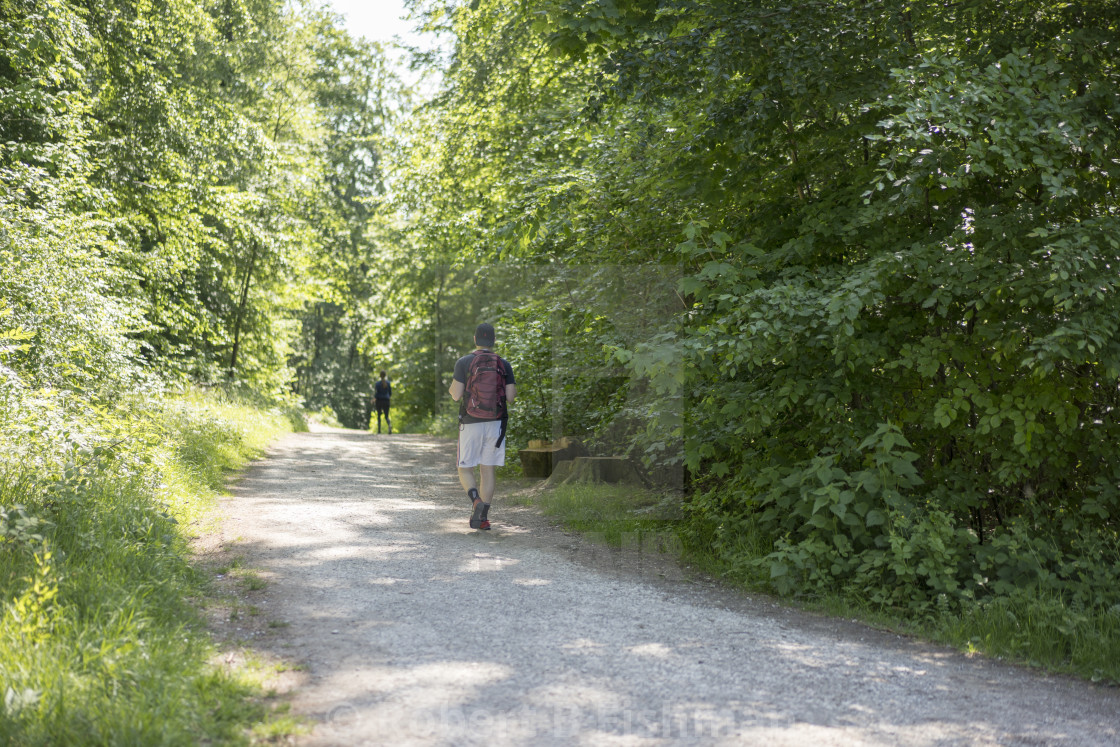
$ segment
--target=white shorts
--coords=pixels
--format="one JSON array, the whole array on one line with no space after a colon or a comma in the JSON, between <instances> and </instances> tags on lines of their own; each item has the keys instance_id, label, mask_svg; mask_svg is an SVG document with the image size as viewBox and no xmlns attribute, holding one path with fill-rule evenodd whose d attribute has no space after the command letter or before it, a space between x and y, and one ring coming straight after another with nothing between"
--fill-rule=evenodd
<instances>
[{"instance_id":1,"label":"white shorts","mask_svg":"<svg viewBox=\"0 0 1120 747\"><path fill-rule=\"evenodd\" d=\"M464 424L460 424L458 447L458 468L471 468L478 465L504 466L505 461L505 439L500 446L495 446L501 432L501 420Z\"/></svg>"}]
</instances>

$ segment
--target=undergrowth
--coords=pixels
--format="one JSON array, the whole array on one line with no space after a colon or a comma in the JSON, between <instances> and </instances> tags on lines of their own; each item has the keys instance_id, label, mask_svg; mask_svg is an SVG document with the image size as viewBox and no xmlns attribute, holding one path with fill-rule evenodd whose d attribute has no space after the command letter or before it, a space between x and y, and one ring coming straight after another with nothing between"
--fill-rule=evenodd
<instances>
[{"instance_id":1,"label":"undergrowth","mask_svg":"<svg viewBox=\"0 0 1120 747\"><path fill-rule=\"evenodd\" d=\"M269 441L299 422L291 408L262 408L217 393L138 398L91 407L60 392L8 390L0 392L0 619L0 744L162 744L235 743L249 741L250 726L269 719L250 679L218 670L208 661L214 652L199 615L188 599L205 594L207 579L191 566L188 536L212 506L225 474L256 456Z\"/></svg>"},{"instance_id":2,"label":"undergrowth","mask_svg":"<svg viewBox=\"0 0 1120 747\"><path fill-rule=\"evenodd\" d=\"M803 608L841 617L858 619L876 627L951 645L963 651L1000 658L1052 672L1072 674L1096 682L1120 683L1120 605L1092 604L1092 597L1076 597L1055 586L1002 587L981 598L951 600L946 596L919 610L882 603L879 598L856 589L836 590L802 585L779 595ZM635 536L654 531L675 534L685 560L704 572L724 578L747 590L776 594L771 572L775 543L749 516L718 523L676 520L672 498L663 498L638 489L604 485L576 484L534 494L523 501L558 519L566 529L581 532L616 546ZM1088 554L1080 559L1082 578L1113 572L1105 556Z\"/></svg>"},{"instance_id":3,"label":"undergrowth","mask_svg":"<svg viewBox=\"0 0 1120 747\"><path fill-rule=\"evenodd\" d=\"M804 608L836 616L859 619L873 626L946 644L963 651L995 657L1057 673L1071 674L1096 682L1120 683L1120 605L1102 603L1083 593L1078 582L1051 581L1047 587L1040 583L1015 587L1004 584L982 596L931 594L932 602L922 606L884 603L900 596L851 586L839 590L802 582L778 595ZM681 537L687 559L712 575L722 576L749 590L776 594L771 567L776 544L747 515L732 524L694 521L681 525ZM1107 557L1082 556L1083 580L1115 572ZM911 593L920 592L920 584L912 584Z\"/></svg>"}]
</instances>

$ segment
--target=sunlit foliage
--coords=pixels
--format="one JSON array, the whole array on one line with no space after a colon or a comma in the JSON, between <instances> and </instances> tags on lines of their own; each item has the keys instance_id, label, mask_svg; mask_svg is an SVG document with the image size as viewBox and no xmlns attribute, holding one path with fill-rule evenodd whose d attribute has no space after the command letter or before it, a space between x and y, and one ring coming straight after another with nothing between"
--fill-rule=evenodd
<instances>
[{"instance_id":1,"label":"sunlit foliage","mask_svg":"<svg viewBox=\"0 0 1120 747\"><path fill-rule=\"evenodd\" d=\"M1120 13L1114 3L965 2L934 4L842 2L780 3L751 0L594 0L417 2L417 15L451 39L445 85L420 133L439 133L411 183L419 246L462 261L516 258L543 266L661 265L676 269L680 304L660 330L625 345L580 345L563 363L582 369L624 360L633 382L667 394L680 382L686 417L670 432L685 443L691 540L762 583L787 593L846 592L884 607L925 615L1006 594L1058 593L1074 609L1116 605L1120 487L1116 450L1120 344L1116 295L1120 257L1115 130L1120 108L1117 61ZM560 309L529 293L507 317L531 350L543 316ZM626 288L617 276L599 275L605 293ZM565 394L594 408L599 399L587 389ZM651 467L663 462L657 450L635 449Z\"/></svg>"}]
</instances>

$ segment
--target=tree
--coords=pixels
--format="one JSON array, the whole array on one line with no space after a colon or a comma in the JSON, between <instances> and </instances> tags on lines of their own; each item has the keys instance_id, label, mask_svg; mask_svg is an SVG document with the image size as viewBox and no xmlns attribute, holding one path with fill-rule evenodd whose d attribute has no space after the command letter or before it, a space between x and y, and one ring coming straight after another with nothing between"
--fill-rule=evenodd
<instances>
[{"instance_id":1,"label":"tree","mask_svg":"<svg viewBox=\"0 0 1120 747\"><path fill-rule=\"evenodd\" d=\"M301 319L301 336L292 360L297 373L297 390L312 409L329 405L347 427L367 428L376 362L367 342L372 320L369 299L391 280L392 233L382 203L387 189L385 164L390 130L408 110L409 95L380 45L354 41L339 30L332 15L318 17L313 48L316 61L313 91L326 135L322 143L323 178L313 217L321 250L313 269L319 285L318 299L306 306Z\"/></svg>"},{"instance_id":2,"label":"tree","mask_svg":"<svg viewBox=\"0 0 1120 747\"><path fill-rule=\"evenodd\" d=\"M883 603L929 606L941 593L958 602L991 593L990 577L1023 587L1072 574L1066 552L1086 536L1114 537L1119 508L1114 463L1117 329L1115 323L1115 173L1109 137L1120 98L1110 49L1117 36L1117 11L1111 4L1061 5L1009 0L917 6L902 3L644 2L558 0L543 6L481 0L469 3L413 3L418 15L455 36L445 88L431 106L438 149L415 164L416 218L454 231L442 245L454 257L518 257L547 265L657 264L678 268L682 314L667 314L664 328L617 350L637 375L671 381L673 361L681 361L688 416L680 425L694 492L689 505L696 534L733 553L742 531L757 531L777 545L756 567L779 588L873 588ZM1005 549L1035 542L1054 548L1044 561ZM543 308L530 292L521 317L527 332ZM923 557L919 572L900 557ZM454 185L453 199L430 199Z\"/></svg>"}]
</instances>

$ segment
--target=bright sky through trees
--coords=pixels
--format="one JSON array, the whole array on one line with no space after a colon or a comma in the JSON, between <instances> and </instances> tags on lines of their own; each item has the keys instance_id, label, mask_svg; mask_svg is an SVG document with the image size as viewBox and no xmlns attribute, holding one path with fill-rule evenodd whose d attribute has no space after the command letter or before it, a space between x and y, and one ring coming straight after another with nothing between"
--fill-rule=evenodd
<instances>
[{"instance_id":1,"label":"bright sky through trees","mask_svg":"<svg viewBox=\"0 0 1120 747\"><path fill-rule=\"evenodd\" d=\"M413 22L408 20L404 0L324 0L324 4L344 18L344 27L353 37L361 37L388 45L396 41L415 47L430 47L434 40L429 36L424 38L413 32ZM408 69L405 51L388 48L388 57L398 62L400 75L411 84L418 84L420 75ZM439 77L429 71L426 82L420 86L422 92L433 92Z\"/></svg>"},{"instance_id":2,"label":"bright sky through trees","mask_svg":"<svg viewBox=\"0 0 1120 747\"><path fill-rule=\"evenodd\" d=\"M396 36L406 37L411 30L410 22L401 18L407 14L402 0L328 0L327 4L346 19L346 27L352 35L364 37L373 41L390 42Z\"/></svg>"}]
</instances>

